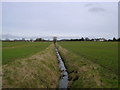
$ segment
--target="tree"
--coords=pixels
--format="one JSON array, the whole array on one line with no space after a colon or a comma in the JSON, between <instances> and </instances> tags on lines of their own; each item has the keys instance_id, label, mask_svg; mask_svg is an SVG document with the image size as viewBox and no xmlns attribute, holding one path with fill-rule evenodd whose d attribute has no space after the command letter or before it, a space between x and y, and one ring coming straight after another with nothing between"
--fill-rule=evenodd
<instances>
[{"instance_id":1,"label":"tree","mask_svg":"<svg viewBox=\"0 0 120 90\"><path fill-rule=\"evenodd\" d=\"M35 42L36 41L44 41L44 39L40 38L36 38Z\"/></svg>"},{"instance_id":2,"label":"tree","mask_svg":"<svg viewBox=\"0 0 120 90\"><path fill-rule=\"evenodd\" d=\"M82 36L81 41L84 41L84 38Z\"/></svg>"},{"instance_id":3,"label":"tree","mask_svg":"<svg viewBox=\"0 0 120 90\"><path fill-rule=\"evenodd\" d=\"M94 39L89 40L92 41L94 41Z\"/></svg>"},{"instance_id":4,"label":"tree","mask_svg":"<svg viewBox=\"0 0 120 90\"><path fill-rule=\"evenodd\" d=\"M113 41L110 39L108 39L108 41Z\"/></svg>"},{"instance_id":5,"label":"tree","mask_svg":"<svg viewBox=\"0 0 120 90\"><path fill-rule=\"evenodd\" d=\"M30 39L30 42L34 41L32 40L34 39Z\"/></svg>"},{"instance_id":6,"label":"tree","mask_svg":"<svg viewBox=\"0 0 120 90\"><path fill-rule=\"evenodd\" d=\"M113 41L116 41L116 38L114 36Z\"/></svg>"},{"instance_id":7,"label":"tree","mask_svg":"<svg viewBox=\"0 0 120 90\"><path fill-rule=\"evenodd\" d=\"M86 36L85 41L89 41L91 40L87 37Z\"/></svg>"},{"instance_id":8,"label":"tree","mask_svg":"<svg viewBox=\"0 0 120 90\"><path fill-rule=\"evenodd\" d=\"M118 41L120 41L120 38L118 38Z\"/></svg>"},{"instance_id":9,"label":"tree","mask_svg":"<svg viewBox=\"0 0 120 90\"><path fill-rule=\"evenodd\" d=\"M55 45L56 44L57 38L58 37L53 37L53 41Z\"/></svg>"}]
</instances>

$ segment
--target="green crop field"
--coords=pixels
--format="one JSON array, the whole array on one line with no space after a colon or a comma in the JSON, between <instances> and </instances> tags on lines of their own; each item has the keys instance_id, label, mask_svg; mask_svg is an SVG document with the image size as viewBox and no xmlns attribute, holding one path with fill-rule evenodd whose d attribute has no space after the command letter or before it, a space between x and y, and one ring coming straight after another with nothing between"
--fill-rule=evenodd
<instances>
[{"instance_id":1,"label":"green crop field","mask_svg":"<svg viewBox=\"0 0 120 90\"><path fill-rule=\"evenodd\" d=\"M97 63L105 67L110 69L115 72L117 72L118 66L118 43L116 42L60 42L59 44L63 47L72 52L78 55L80 55L89 59L90 60L92 60Z\"/></svg>"},{"instance_id":2,"label":"green crop field","mask_svg":"<svg viewBox=\"0 0 120 90\"><path fill-rule=\"evenodd\" d=\"M117 87L118 83L117 79L118 77L118 71L117 73L118 67L118 42L87 42L85 41L81 42L73 41L75 42L69 41L67 42L59 42L58 41L59 51L65 61L66 65L68 69L70 80L72 82L71 87L84 87L82 88L89 87L109 87Z\"/></svg>"},{"instance_id":3,"label":"green crop field","mask_svg":"<svg viewBox=\"0 0 120 90\"><path fill-rule=\"evenodd\" d=\"M2 63L5 64L13 61L19 58L23 58L31 55L41 51L42 50L43 50L50 45L50 42L3 42L2 45Z\"/></svg>"},{"instance_id":4,"label":"green crop field","mask_svg":"<svg viewBox=\"0 0 120 90\"><path fill-rule=\"evenodd\" d=\"M59 67L54 48L54 45L50 42L3 42L2 45L2 53L3 73L3 87L8 88L22 88L30 88L28 87L35 88L55 88L58 84L60 78L60 74ZM68 72L68 81L69 79L68 87L71 88L117 88L118 86L118 76L117 72L118 68L118 42L96 42L78 41L65 41L63 42L58 42L56 45L58 48L60 54L64 62Z\"/></svg>"}]
</instances>

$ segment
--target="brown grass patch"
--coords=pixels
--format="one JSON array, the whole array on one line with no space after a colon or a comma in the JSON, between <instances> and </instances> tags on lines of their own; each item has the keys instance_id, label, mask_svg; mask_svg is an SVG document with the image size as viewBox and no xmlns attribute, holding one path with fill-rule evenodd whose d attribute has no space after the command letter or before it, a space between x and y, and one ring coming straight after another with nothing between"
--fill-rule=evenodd
<instances>
[{"instance_id":1,"label":"brown grass patch","mask_svg":"<svg viewBox=\"0 0 120 90\"><path fill-rule=\"evenodd\" d=\"M3 65L3 87L6 88L55 88L58 82L59 76L59 70L57 60L55 54L53 45L50 45L47 49L32 56L28 58L20 59L15 61L10 64Z\"/></svg>"}]
</instances>

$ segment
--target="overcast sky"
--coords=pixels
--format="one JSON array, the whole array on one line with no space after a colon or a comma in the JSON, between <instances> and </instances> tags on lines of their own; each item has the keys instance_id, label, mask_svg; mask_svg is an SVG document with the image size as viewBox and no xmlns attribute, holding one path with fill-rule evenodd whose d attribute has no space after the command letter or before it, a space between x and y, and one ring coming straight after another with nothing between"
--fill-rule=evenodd
<instances>
[{"instance_id":1,"label":"overcast sky","mask_svg":"<svg viewBox=\"0 0 120 90\"><path fill-rule=\"evenodd\" d=\"M118 3L116 2L90 2L43 2L6 2L2 3L2 28L3 34L9 35L22 36L29 36L27 37L36 36L56 36L61 37L59 36L66 37L96 37L113 38L114 36L117 37L118 35Z\"/></svg>"}]
</instances>

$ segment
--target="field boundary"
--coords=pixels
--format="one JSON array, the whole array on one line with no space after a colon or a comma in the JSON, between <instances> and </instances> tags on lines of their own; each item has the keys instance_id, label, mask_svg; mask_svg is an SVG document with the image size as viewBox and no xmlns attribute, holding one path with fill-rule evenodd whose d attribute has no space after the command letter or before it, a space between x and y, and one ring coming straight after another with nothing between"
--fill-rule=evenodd
<instances>
[{"instance_id":1,"label":"field boundary","mask_svg":"<svg viewBox=\"0 0 120 90\"><path fill-rule=\"evenodd\" d=\"M67 68L69 75L69 87L72 88L92 88L90 87L95 88L118 88L118 76L113 73L107 71L102 67L99 65L95 63L90 60L90 61L83 57L79 57L75 54L70 52L64 48L59 45L58 44L58 49L64 61L66 66L67 66ZM110 81L112 82L109 82ZM114 84L115 83L117 84Z\"/></svg>"},{"instance_id":2,"label":"field boundary","mask_svg":"<svg viewBox=\"0 0 120 90\"><path fill-rule=\"evenodd\" d=\"M20 87L25 88L56 88L58 83L60 72L59 71L57 59L55 55L55 53L54 48L52 43L50 46L45 49L45 50L40 52L36 54L31 56L32 57L20 59L13 62L10 63L12 64L7 64L3 65L3 88L22 88Z\"/></svg>"}]
</instances>

